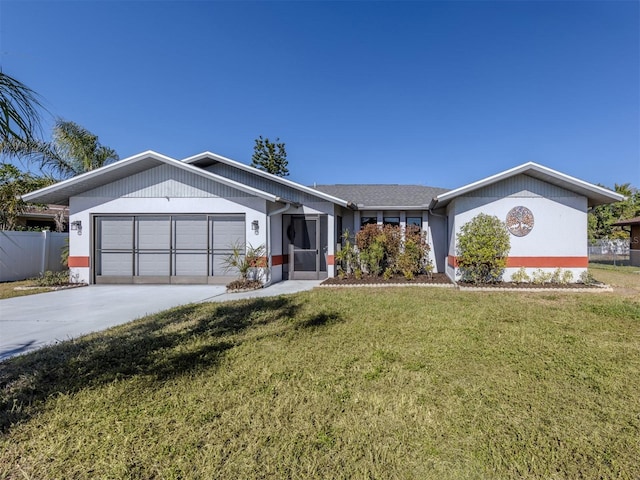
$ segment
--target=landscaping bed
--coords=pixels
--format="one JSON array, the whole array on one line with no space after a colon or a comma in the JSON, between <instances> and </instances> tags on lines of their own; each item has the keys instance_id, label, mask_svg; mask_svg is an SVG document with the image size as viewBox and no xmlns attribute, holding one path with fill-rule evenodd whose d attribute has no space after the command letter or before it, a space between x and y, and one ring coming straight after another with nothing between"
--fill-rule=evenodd
<instances>
[{"instance_id":1,"label":"landscaping bed","mask_svg":"<svg viewBox=\"0 0 640 480\"><path fill-rule=\"evenodd\" d=\"M431 275L416 275L410 280L401 275L395 275L390 278L386 279L382 276L364 276L357 278L352 276L343 278L335 277L326 279L321 285L323 286L368 285L404 285L409 286L419 284L448 285L454 285L444 273L435 273Z\"/></svg>"}]
</instances>

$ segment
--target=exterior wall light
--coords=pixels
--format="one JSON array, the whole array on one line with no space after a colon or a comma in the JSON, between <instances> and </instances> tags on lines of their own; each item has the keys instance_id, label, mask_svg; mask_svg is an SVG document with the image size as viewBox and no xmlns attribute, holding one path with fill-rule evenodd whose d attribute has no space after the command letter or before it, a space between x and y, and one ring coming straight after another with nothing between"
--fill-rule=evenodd
<instances>
[{"instance_id":1,"label":"exterior wall light","mask_svg":"<svg viewBox=\"0 0 640 480\"><path fill-rule=\"evenodd\" d=\"M259 233L259 222L258 220L254 220L251 224L251 228L255 235L258 235Z\"/></svg>"},{"instance_id":2,"label":"exterior wall light","mask_svg":"<svg viewBox=\"0 0 640 480\"><path fill-rule=\"evenodd\" d=\"M70 230L76 230L78 235L82 235L82 222L79 220L78 220L70 223Z\"/></svg>"}]
</instances>

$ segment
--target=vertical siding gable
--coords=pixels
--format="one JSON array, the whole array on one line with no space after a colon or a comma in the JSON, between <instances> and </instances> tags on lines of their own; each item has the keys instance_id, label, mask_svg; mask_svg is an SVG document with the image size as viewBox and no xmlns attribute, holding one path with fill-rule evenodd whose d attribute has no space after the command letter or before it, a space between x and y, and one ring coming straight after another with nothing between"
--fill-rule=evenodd
<instances>
[{"instance_id":1,"label":"vertical siding gable","mask_svg":"<svg viewBox=\"0 0 640 480\"><path fill-rule=\"evenodd\" d=\"M516 198L534 198L538 197L551 198L556 198L579 197L579 194L523 174L520 174L487 186L464 195L464 197L497 198L507 197Z\"/></svg>"},{"instance_id":2,"label":"vertical siding gable","mask_svg":"<svg viewBox=\"0 0 640 480\"><path fill-rule=\"evenodd\" d=\"M206 168L206 170L216 174L272 194L296 202L307 205L320 202L327 202L323 199L300 191L294 188L273 181L256 174L253 174L223 163L218 163Z\"/></svg>"},{"instance_id":3,"label":"vertical siding gable","mask_svg":"<svg viewBox=\"0 0 640 480\"><path fill-rule=\"evenodd\" d=\"M252 195L184 170L165 164L108 184L96 188L83 193L82 196L108 198L159 198L163 197L184 198L207 198L216 197L229 198L248 197Z\"/></svg>"}]
</instances>

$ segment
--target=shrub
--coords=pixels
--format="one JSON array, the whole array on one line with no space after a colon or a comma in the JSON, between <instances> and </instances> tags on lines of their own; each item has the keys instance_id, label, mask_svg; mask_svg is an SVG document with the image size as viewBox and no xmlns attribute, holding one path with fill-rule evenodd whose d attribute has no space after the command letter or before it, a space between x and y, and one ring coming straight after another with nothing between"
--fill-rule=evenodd
<instances>
[{"instance_id":1,"label":"shrub","mask_svg":"<svg viewBox=\"0 0 640 480\"><path fill-rule=\"evenodd\" d=\"M396 261L401 248L402 238L402 233L399 227L388 225L382 226L374 224L370 224L363 227L356 235L356 245L358 249L361 266L364 272L374 275L379 275L387 268L397 271Z\"/></svg>"},{"instance_id":2,"label":"shrub","mask_svg":"<svg viewBox=\"0 0 640 480\"><path fill-rule=\"evenodd\" d=\"M553 278L553 273L544 271L538 268L532 275L532 283L536 284L541 285L552 282Z\"/></svg>"},{"instance_id":3,"label":"shrub","mask_svg":"<svg viewBox=\"0 0 640 480\"><path fill-rule=\"evenodd\" d=\"M574 279L574 275L572 271L570 270L565 270L563 273L561 283L565 284L572 283Z\"/></svg>"},{"instance_id":4,"label":"shrub","mask_svg":"<svg viewBox=\"0 0 640 480\"><path fill-rule=\"evenodd\" d=\"M551 283L560 284L562 284L563 274L562 268L557 267L552 274L551 279Z\"/></svg>"},{"instance_id":5,"label":"shrub","mask_svg":"<svg viewBox=\"0 0 640 480\"><path fill-rule=\"evenodd\" d=\"M580 274L578 282L587 285L592 285L598 282L596 280L587 269Z\"/></svg>"},{"instance_id":6,"label":"shrub","mask_svg":"<svg viewBox=\"0 0 640 480\"><path fill-rule=\"evenodd\" d=\"M353 274L359 262L358 258L358 254L351 240L350 233L346 229L342 236L343 240L342 248L336 252L335 258L338 266L339 275L344 276L349 276Z\"/></svg>"},{"instance_id":7,"label":"shrub","mask_svg":"<svg viewBox=\"0 0 640 480\"><path fill-rule=\"evenodd\" d=\"M496 282L500 280L506 266L506 261L510 248L509 234L504 223L494 216L481 213L462 226L460 231L457 235L457 250L458 263L462 276L462 280L471 282L475 284Z\"/></svg>"},{"instance_id":8,"label":"shrub","mask_svg":"<svg viewBox=\"0 0 640 480\"><path fill-rule=\"evenodd\" d=\"M70 274L70 270L66 270L58 272L46 271L38 277L33 280L36 286L45 287L65 286L71 284Z\"/></svg>"},{"instance_id":9,"label":"shrub","mask_svg":"<svg viewBox=\"0 0 640 480\"><path fill-rule=\"evenodd\" d=\"M520 267L520 269L514 273L511 277L511 281L515 283L529 283L531 282L531 278L527 273L525 268L524 267Z\"/></svg>"}]
</instances>

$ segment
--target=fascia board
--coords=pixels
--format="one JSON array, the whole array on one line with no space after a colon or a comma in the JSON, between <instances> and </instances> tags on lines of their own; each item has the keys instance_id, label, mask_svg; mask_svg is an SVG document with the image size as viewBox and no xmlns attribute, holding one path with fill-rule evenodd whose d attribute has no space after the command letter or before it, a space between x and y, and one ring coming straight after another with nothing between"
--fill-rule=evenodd
<instances>
[{"instance_id":1,"label":"fascia board","mask_svg":"<svg viewBox=\"0 0 640 480\"><path fill-rule=\"evenodd\" d=\"M127 165L146 159L151 158L159 161L172 159L156 152L149 150L124 159L123 159L102 167L73 177L35 191L21 196L24 201L29 202L37 201L37 198L43 195L55 192L59 190L79 184L83 182L100 176L106 173L120 169Z\"/></svg>"},{"instance_id":2,"label":"fascia board","mask_svg":"<svg viewBox=\"0 0 640 480\"><path fill-rule=\"evenodd\" d=\"M128 158L118 161L95 170L90 171L36 191L23 195L22 200L29 202L36 201L43 196L88 181L86 180L97 179L104 174L121 169L128 165L144 160L151 159L155 160L159 163L164 163L182 169L225 185L262 198L274 202L278 201L278 197L274 195L215 174L193 166L153 151L146 151ZM101 185L97 183L90 188L95 188Z\"/></svg>"},{"instance_id":3,"label":"fascia board","mask_svg":"<svg viewBox=\"0 0 640 480\"><path fill-rule=\"evenodd\" d=\"M290 187L306 193L323 199L344 207L349 207L349 202L344 200L324 193L278 176L258 169L212 152L207 151L182 160L184 162L190 164L205 158L212 158L220 162L247 172L273 181Z\"/></svg>"},{"instance_id":4,"label":"fascia board","mask_svg":"<svg viewBox=\"0 0 640 480\"><path fill-rule=\"evenodd\" d=\"M520 174L525 174L532 171L542 174L540 179L548 182L550 178L558 180L563 184L563 188L571 189L571 185L576 188L572 189L588 197L585 191L604 196L614 201L624 200L624 196L590 183L532 162L529 162L524 164L458 188L437 196L433 200L430 205L430 208L440 208L456 197L513 176Z\"/></svg>"}]
</instances>

